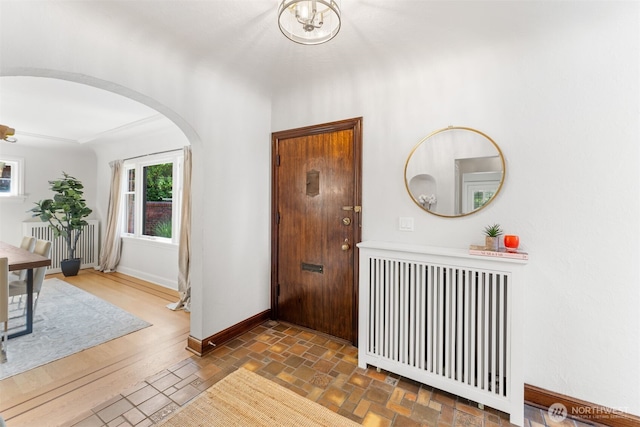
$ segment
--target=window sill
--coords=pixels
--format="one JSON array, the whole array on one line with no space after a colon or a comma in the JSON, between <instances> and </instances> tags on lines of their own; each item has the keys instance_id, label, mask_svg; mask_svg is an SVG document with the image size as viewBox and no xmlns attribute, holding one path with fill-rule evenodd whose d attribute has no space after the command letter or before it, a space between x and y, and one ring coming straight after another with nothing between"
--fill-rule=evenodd
<instances>
[{"instance_id":1,"label":"window sill","mask_svg":"<svg viewBox=\"0 0 640 427\"><path fill-rule=\"evenodd\" d=\"M127 235L123 235L122 239L132 244L143 246L151 246L167 248L172 247L178 247L178 244L170 241L160 240L147 237L138 237Z\"/></svg>"}]
</instances>

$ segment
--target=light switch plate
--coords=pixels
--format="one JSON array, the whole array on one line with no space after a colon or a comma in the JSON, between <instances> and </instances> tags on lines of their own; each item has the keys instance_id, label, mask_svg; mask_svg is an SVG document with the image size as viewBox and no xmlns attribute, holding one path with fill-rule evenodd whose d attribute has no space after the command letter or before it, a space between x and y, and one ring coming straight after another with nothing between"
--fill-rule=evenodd
<instances>
[{"instance_id":1,"label":"light switch plate","mask_svg":"<svg viewBox=\"0 0 640 427\"><path fill-rule=\"evenodd\" d=\"M402 231L413 231L414 229L414 218L412 217L399 217L399 230Z\"/></svg>"}]
</instances>

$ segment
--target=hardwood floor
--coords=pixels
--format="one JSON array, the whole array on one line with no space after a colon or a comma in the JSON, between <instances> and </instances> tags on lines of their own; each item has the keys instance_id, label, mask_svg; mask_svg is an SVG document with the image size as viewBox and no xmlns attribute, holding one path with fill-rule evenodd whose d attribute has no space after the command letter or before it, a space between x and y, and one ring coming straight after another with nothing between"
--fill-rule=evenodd
<instances>
[{"instance_id":1,"label":"hardwood floor","mask_svg":"<svg viewBox=\"0 0 640 427\"><path fill-rule=\"evenodd\" d=\"M165 368L193 356L186 348L189 331L189 312L167 310L166 305L177 300L176 292L118 273L105 274L91 269L84 269L76 277L65 277L60 274L50 275L46 278L56 277L95 295L151 323L151 326L29 371L0 381L0 413L9 427L27 426L64 425L90 412L92 408L118 395L121 391L141 382Z\"/></svg>"}]
</instances>

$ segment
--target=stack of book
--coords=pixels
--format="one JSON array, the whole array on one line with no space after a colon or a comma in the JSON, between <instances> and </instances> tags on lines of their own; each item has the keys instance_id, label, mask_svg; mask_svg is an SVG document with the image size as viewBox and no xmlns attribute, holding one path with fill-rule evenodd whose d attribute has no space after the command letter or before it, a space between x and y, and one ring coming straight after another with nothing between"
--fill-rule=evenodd
<instances>
[{"instance_id":1,"label":"stack of book","mask_svg":"<svg viewBox=\"0 0 640 427\"><path fill-rule=\"evenodd\" d=\"M498 257L516 259L529 260L528 253L516 250L517 251L508 251L504 248L500 248L499 250L495 251L486 249L484 246L474 245L470 245L469 254L474 255L484 256L491 257Z\"/></svg>"}]
</instances>

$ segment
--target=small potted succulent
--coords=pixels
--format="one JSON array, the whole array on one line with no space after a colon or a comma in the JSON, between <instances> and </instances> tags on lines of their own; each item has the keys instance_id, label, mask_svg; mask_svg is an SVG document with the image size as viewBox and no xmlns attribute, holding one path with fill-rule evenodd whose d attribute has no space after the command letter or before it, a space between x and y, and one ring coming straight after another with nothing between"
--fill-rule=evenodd
<instances>
[{"instance_id":1,"label":"small potted succulent","mask_svg":"<svg viewBox=\"0 0 640 427\"><path fill-rule=\"evenodd\" d=\"M503 235L503 231L498 223L484 227L485 241L485 249L493 251L499 251L499 236Z\"/></svg>"},{"instance_id":2,"label":"small potted succulent","mask_svg":"<svg viewBox=\"0 0 640 427\"><path fill-rule=\"evenodd\" d=\"M91 214L92 210L87 207L83 194L83 186L81 181L63 171L63 177L56 180L49 181L50 188L54 193L53 199L40 200L30 211L33 217L38 217L44 222L48 222L55 237L63 236L66 244L68 258L61 261L61 268L64 276L76 276L81 264L80 258L75 258L76 245L84 227L88 224L85 218Z\"/></svg>"}]
</instances>

